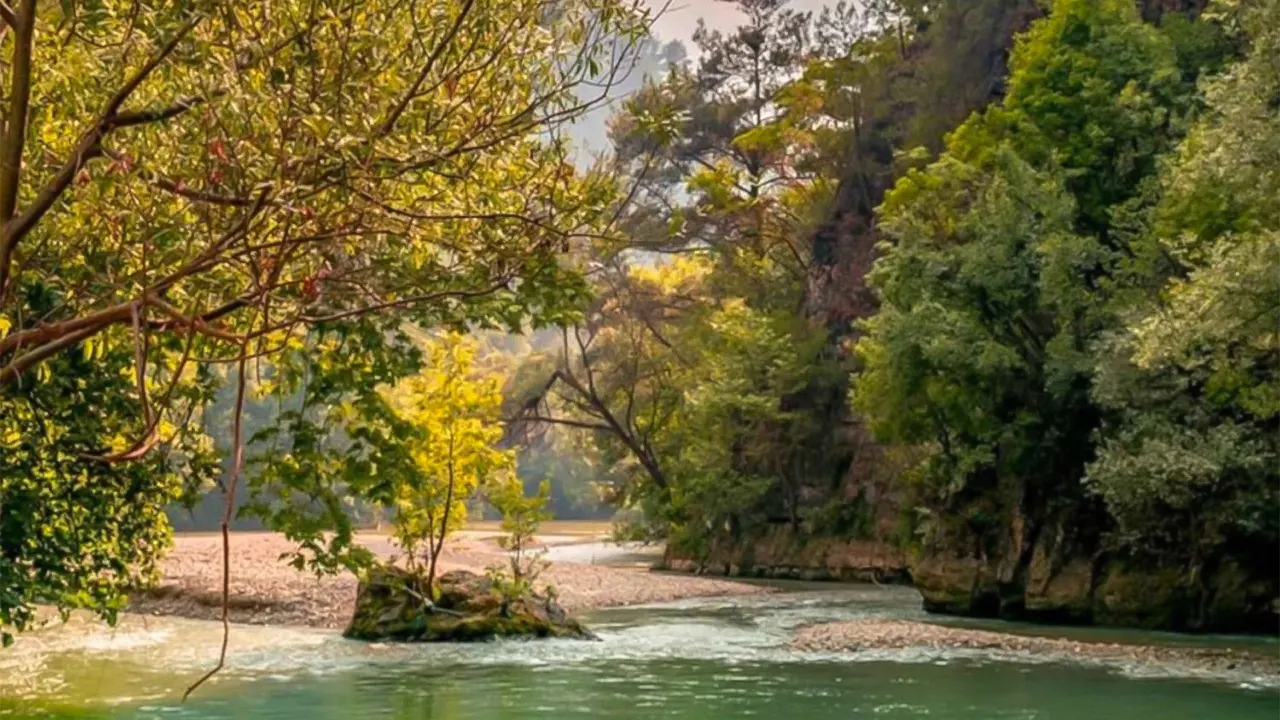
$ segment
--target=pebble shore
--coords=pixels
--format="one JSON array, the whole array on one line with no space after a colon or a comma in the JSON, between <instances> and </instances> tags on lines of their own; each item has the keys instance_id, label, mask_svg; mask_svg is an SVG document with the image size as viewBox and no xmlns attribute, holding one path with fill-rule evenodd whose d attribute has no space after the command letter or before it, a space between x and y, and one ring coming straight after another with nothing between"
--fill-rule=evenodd
<instances>
[{"instance_id":1,"label":"pebble shore","mask_svg":"<svg viewBox=\"0 0 1280 720\"><path fill-rule=\"evenodd\" d=\"M305 626L338 629L345 627L353 612L357 581L350 573L320 578L293 568L280 558L295 547L275 533L232 533L229 618L233 623ZM770 590L759 585L707 578L653 573L644 569L557 561L542 574L536 585L554 585L560 604L573 614L593 608L671 601L685 598L759 594ZM161 565L162 580L156 588L133 596L128 610L135 613L215 620L221 618L222 548L218 534L179 535ZM451 540L441 560L441 572L458 569L481 573L488 567L506 562L506 556L491 542L467 538ZM370 534L358 540L382 558L396 554L397 550L386 536Z\"/></svg>"},{"instance_id":2,"label":"pebble shore","mask_svg":"<svg viewBox=\"0 0 1280 720\"><path fill-rule=\"evenodd\" d=\"M978 650L1039 657L1044 659L1101 661L1112 664L1137 664L1156 669L1165 665L1191 669L1212 675L1237 677L1243 681L1254 678L1280 679L1280 652L1222 647L1194 647L1095 642L954 627L930 623L899 620L868 619L810 625L798 629L792 644L794 649L804 651L857 653L867 651L920 649L937 651Z\"/></svg>"}]
</instances>

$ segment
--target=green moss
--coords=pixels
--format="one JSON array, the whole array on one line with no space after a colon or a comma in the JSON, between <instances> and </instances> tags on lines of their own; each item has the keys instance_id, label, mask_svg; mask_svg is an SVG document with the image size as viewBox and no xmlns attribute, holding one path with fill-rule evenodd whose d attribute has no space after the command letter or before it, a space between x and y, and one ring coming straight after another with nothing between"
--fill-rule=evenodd
<instances>
[{"instance_id":1,"label":"green moss","mask_svg":"<svg viewBox=\"0 0 1280 720\"><path fill-rule=\"evenodd\" d=\"M1098 624L1146 628L1183 629L1186 624L1187 598L1183 573L1174 569L1141 570L1112 566L1095 591L1094 619Z\"/></svg>"},{"instance_id":2,"label":"green moss","mask_svg":"<svg viewBox=\"0 0 1280 720\"><path fill-rule=\"evenodd\" d=\"M390 640L410 642L476 642L502 637L567 637L590 638L591 634L578 623L569 618L553 600L533 595L506 603L485 579L469 573L448 574L442 579L438 606L433 609L424 605L420 598L406 591L402 573L392 570L374 574L359 587L355 612L344 633L345 637L362 640Z\"/></svg>"},{"instance_id":3,"label":"green moss","mask_svg":"<svg viewBox=\"0 0 1280 720\"><path fill-rule=\"evenodd\" d=\"M918 557L911 567L911 575L915 585L922 595L925 609L931 612L968 615L991 615L999 610L999 598L996 594L996 606L992 611L982 606L986 599L997 591L990 568L973 558L947 558L935 555Z\"/></svg>"}]
</instances>

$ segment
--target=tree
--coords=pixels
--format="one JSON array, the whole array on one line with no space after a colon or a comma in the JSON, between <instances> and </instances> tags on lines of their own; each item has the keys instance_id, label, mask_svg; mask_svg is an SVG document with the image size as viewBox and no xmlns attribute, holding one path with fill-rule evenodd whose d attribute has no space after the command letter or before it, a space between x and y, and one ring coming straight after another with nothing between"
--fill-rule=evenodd
<instances>
[{"instance_id":1,"label":"tree","mask_svg":"<svg viewBox=\"0 0 1280 720\"><path fill-rule=\"evenodd\" d=\"M832 189L827 177L840 165L868 110L861 104L866 87L892 45L905 36L895 29L892 42L880 31L908 17L887 3L866 10L841 2L815 17L772 0L738 3L746 22L728 35L700 28L694 39L703 53L695 66L680 66L636 94L613 124L618 163L639 180L620 224L620 248L605 247L593 274L600 298L584 323L571 330L559 359L546 361L545 383L530 383L524 396L536 404L545 395L555 399L541 411L525 413L590 431L598 444L638 469L617 495L624 503L642 501L663 534L677 527L692 545L706 546L705 537L725 532L735 537L766 519L799 529L814 504L806 487L826 462L827 448L813 439L830 433L823 417L802 411L795 398L816 383L842 387L833 354L817 353L815 325L802 317L802 300L810 281L809 244L800 241L825 213ZM734 407L730 396L698 391L731 381L741 403ZM722 360L743 374L712 381L709 375ZM745 336L762 344L751 358L728 357L738 352ZM704 454L702 467L681 461L696 449ZM746 389L735 381L749 377L759 384ZM697 415L704 424L683 426Z\"/></svg>"},{"instance_id":2,"label":"tree","mask_svg":"<svg viewBox=\"0 0 1280 720\"><path fill-rule=\"evenodd\" d=\"M1161 154L1174 146L1195 92L1180 68L1174 43L1139 18L1132 4L1123 0L1061 1L1017 43L1004 102L966 120L949 138L942 158L899 179L879 211L886 238L870 279L881 303L879 314L863 323L858 352L866 367L854 382L854 402L885 441L930 448L917 500L934 514L922 530L924 551L1003 559L1000 581L1016 588L1038 541L1052 538L1059 553L1088 552L1106 523L1081 483L1102 415L1090 395L1096 365L1092 347L1117 322L1112 301L1127 270L1121 260L1133 254L1132 236L1118 220L1141 207ZM996 606L1021 602L1015 593L1001 593Z\"/></svg>"},{"instance_id":3,"label":"tree","mask_svg":"<svg viewBox=\"0 0 1280 720\"><path fill-rule=\"evenodd\" d=\"M696 370L686 375L681 388L684 401L671 431L662 438L662 454L674 478L667 502L649 513L665 522L669 540L676 548L702 561L718 541L737 541L758 531L769 522L785 522L798 531L802 515L798 481L803 468L788 450L810 431L805 418L783 407L778 399L798 391L822 368L816 361L816 338L797 329L795 319L757 312L740 299L730 299L706 317L685 339Z\"/></svg>"},{"instance_id":4,"label":"tree","mask_svg":"<svg viewBox=\"0 0 1280 720\"><path fill-rule=\"evenodd\" d=\"M500 546L509 553L509 572L501 567L491 569L491 576L504 587L503 595L509 599L524 597L532 591L533 584L546 566L546 562L542 558L546 551L538 552L532 547L542 523L552 517L546 508L550 493L549 483L542 481L536 494L527 495L522 482L512 476L490 483L486 498L502 515L501 528L507 534L500 538Z\"/></svg>"},{"instance_id":5,"label":"tree","mask_svg":"<svg viewBox=\"0 0 1280 720\"><path fill-rule=\"evenodd\" d=\"M432 592L437 566L448 534L462 526L466 519L466 501L481 488L504 478L514 478L515 454L495 447L504 433L499 423L501 400L497 378L476 378L474 364L477 346L458 335L449 335L431 349L428 369L410 382L410 420L417 432L410 449L416 469L392 487L395 513L393 533L408 556L412 570L418 547L425 542L424 558L426 565L424 588Z\"/></svg>"},{"instance_id":6,"label":"tree","mask_svg":"<svg viewBox=\"0 0 1280 720\"><path fill-rule=\"evenodd\" d=\"M1125 323L1110 336L1100 357L1094 399L1110 413L1099 433L1099 457L1088 467L1089 486L1103 498L1116 523L1114 546L1148 563L1179 562L1190 568L1186 583L1201 594L1208 594L1217 574L1238 563L1250 577L1275 577L1278 528L1275 515L1280 463L1280 346L1277 341L1280 311L1280 216L1274 200L1280 189L1280 119L1274 111L1280 77L1274 58L1280 53L1280 2L1243 5L1236 11L1252 45L1244 59L1204 85L1206 110L1168 161L1140 257L1154 258L1156 289L1125 304Z\"/></svg>"},{"instance_id":7,"label":"tree","mask_svg":"<svg viewBox=\"0 0 1280 720\"><path fill-rule=\"evenodd\" d=\"M700 311L696 300L686 293L701 293L698 277L705 268L700 263L677 263L652 272L623 270L601 276L600 292L582 323L562 329L560 348L532 361L523 372L533 380L520 383L516 420L530 428L547 422L592 432L615 464L627 459L637 464L645 477L661 492L670 485L656 447L657 439L670 425L681 401L678 377L690 361L680 357L677 344L665 336L671 314ZM626 266L621 259L613 261L619 266Z\"/></svg>"},{"instance_id":8,"label":"tree","mask_svg":"<svg viewBox=\"0 0 1280 720\"><path fill-rule=\"evenodd\" d=\"M558 274L550 257L599 207L566 163L566 146L536 136L587 107L571 90L599 72L600 33L633 32L632 18L613 3L579 3L548 16L541 1L482 8L465 0L456 5L400 6L358 13L341 4L288 6L259 17L260 9L205 14L180 6L129 21L129 13L91 15L77 4L36 17L35 3L21 3L17 25L40 23L39 31L16 32L14 94L50 99L30 112L16 101L6 135L6 157L27 156L27 163L5 162L3 210L31 197L6 230L0 260L8 335L0 344L5 384L57 351L114 327L129 326L135 306L147 332L179 334L189 329L224 345L246 340L268 349L290 332L373 309L414 306L460 297L511 297L516 279ZM56 312L34 317L22 300L33 288L63 290ZM123 72L128 78L97 112L89 110L109 77ZM112 244L88 254L80 237L112 237ZM110 46L104 60L89 56L92 41ZM449 239L463 233L473 239L464 254ZM131 267L145 255L146 272Z\"/></svg>"},{"instance_id":9,"label":"tree","mask_svg":"<svg viewBox=\"0 0 1280 720\"><path fill-rule=\"evenodd\" d=\"M165 3L141 13L131 2L49 4L24 0L2 15L9 71L0 162L0 427L21 426L20 453L6 453L5 513L26 502L32 514L85 517L68 542L31 540L11 521L2 544L6 591L0 613L20 625L35 600L113 612L135 561L153 560L166 528L158 513L180 490L167 479L187 463L207 467L195 422L212 395L210 366L234 365L240 399L252 375L276 373L286 384L304 375L289 368L304 347L339 354L338 365L355 366L349 347L398 348L400 325L509 326L569 319L586 288L561 255L566 246L607 231L615 185L610 177L575 172L558 129L608 94L646 23L643 15L614 0L350 4L334 1L240 5ZM239 475L241 400L232 412L234 445L224 525L229 522ZM107 513L80 503L76 483L118 490ZM390 383L415 371L413 355L399 362L382 352L379 378ZM372 389L353 376L328 375L371 406ZM308 447L306 418L328 411L312 399L292 424ZM104 519L129 509L140 521L119 535ZM99 423L83 411L87 390L112 416ZM148 461L156 474L115 464ZM32 421L48 426L43 435L29 431ZM326 400L345 394L325 387ZM593 82L599 94L578 94ZM80 543L98 533L103 543Z\"/></svg>"},{"instance_id":10,"label":"tree","mask_svg":"<svg viewBox=\"0 0 1280 720\"><path fill-rule=\"evenodd\" d=\"M53 605L65 614L76 608L92 609L113 622L123 607L126 592L155 580L157 558L171 543L171 532L163 509L187 489L215 481L219 468L211 442L183 425L159 427L165 450L133 463L105 464L84 456L88 448L98 448L105 439L110 450L124 450L133 440L135 400L127 394L134 360L132 352L96 346L83 352L68 353L50 363L47 378L21 397L0 399L0 583L0 644L6 647L13 641L13 632L33 627L37 605ZM175 393L175 410L180 416L207 400L210 377L196 377Z\"/></svg>"},{"instance_id":11,"label":"tree","mask_svg":"<svg viewBox=\"0 0 1280 720\"><path fill-rule=\"evenodd\" d=\"M628 245L662 253L707 253L722 266L716 278L718 294L741 296L762 307L795 307L809 262L808 252L799 242L814 206L830 191L819 172L822 168L819 138L838 131L842 119L823 104L814 82L800 82L808 63L824 58L824 52L842 57L847 51L834 37L816 43L813 14L787 9L785 0L744 0L735 4L747 21L728 35L700 25L692 37L701 54L696 67L674 66L666 77L639 90L613 122L612 133L618 161L626 171L640 179L626 221ZM855 35L862 19L843 4L823 15L825 34Z\"/></svg>"},{"instance_id":12,"label":"tree","mask_svg":"<svg viewBox=\"0 0 1280 720\"><path fill-rule=\"evenodd\" d=\"M689 258L651 268L631 267L617 284L608 286L581 326L566 330L561 350L524 370L544 382L523 384L528 394L518 398L520 424L535 426L546 423L587 431L619 481L612 491L618 505L643 507L646 521L674 543L701 555L717 535L736 535L773 514L760 502L780 488L785 512L798 523L799 506L794 500L794 468L773 464L780 447L792 442L796 418L778 407L778 398L799 388L813 373L814 341L804 342L794 317L757 311L738 298L716 298L707 281L717 270L710 262Z\"/></svg>"}]
</instances>

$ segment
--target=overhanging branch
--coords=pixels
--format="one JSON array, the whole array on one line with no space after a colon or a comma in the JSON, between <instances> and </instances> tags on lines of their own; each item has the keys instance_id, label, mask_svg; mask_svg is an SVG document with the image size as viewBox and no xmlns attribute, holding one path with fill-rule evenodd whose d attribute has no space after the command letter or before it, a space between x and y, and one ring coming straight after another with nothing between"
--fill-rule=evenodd
<instances>
[{"instance_id":1,"label":"overhanging branch","mask_svg":"<svg viewBox=\"0 0 1280 720\"><path fill-rule=\"evenodd\" d=\"M30 90L30 47L36 0L26 0L21 11L18 31L16 35L10 110L6 130L0 150L0 220L5 223L0 234L0 298L9 284L14 250L73 183L78 173L90 160L103 154L101 142L106 135L114 129L168 119L188 110L203 99L185 99L162 109L120 113L121 107L149 75L168 57L199 22L199 17L189 22L150 60L127 80L108 101L99 117L87 131L60 169L28 207L15 217L23 147L27 126L26 107Z\"/></svg>"}]
</instances>

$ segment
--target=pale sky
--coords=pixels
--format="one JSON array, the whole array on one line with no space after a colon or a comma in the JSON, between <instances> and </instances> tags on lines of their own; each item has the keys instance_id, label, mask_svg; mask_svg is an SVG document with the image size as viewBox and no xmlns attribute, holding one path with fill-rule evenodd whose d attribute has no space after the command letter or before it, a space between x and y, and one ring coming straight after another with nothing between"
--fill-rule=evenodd
<instances>
[{"instance_id":1,"label":"pale sky","mask_svg":"<svg viewBox=\"0 0 1280 720\"><path fill-rule=\"evenodd\" d=\"M722 30L729 30L742 23L742 17L731 3L720 0L672 0L666 12L658 18L654 26L656 34L664 41L680 40L688 46L698 18L704 18L710 28ZM826 5L832 4L832 0L792 0L789 6L794 9L816 11ZM656 10L666 4L664 0L644 0L649 7Z\"/></svg>"},{"instance_id":2,"label":"pale sky","mask_svg":"<svg viewBox=\"0 0 1280 720\"><path fill-rule=\"evenodd\" d=\"M745 19L736 9L733 3L720 0L672 0L667 9L654 23L655 38L663 43L675 40L680 41L691 58L697 53L691 39L699 18L705 18L709 27L723 31L733 30ZM610 148L606 128L607 119L616 108L616 101L638 87L642 76L636 75L626 87L620 88L614 102L596 109L576 121L571 133L578 148L577 158L584 166L592 161L593 154ZM817 11L836 0L793 0L788 7L802 11ZM641 0L656 12L667 0ZM662 70L652 66L649 71Z\"/></svg>"}]
</instances>

